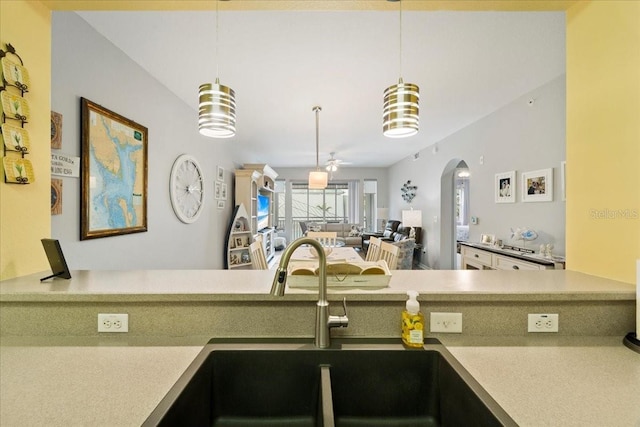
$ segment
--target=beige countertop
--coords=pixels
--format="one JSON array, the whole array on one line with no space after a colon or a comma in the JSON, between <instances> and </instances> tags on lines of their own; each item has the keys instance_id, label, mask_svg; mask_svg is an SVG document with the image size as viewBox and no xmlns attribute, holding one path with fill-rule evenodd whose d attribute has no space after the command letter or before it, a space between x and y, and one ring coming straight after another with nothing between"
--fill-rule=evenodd
<instances>
[{"instance_id":1,"label":"beige countertop","mask_svg":"<svg viewBox=\"0 0 640 427\"><path fill-rule=\"evenodd\" d=\"M200 350L202 345L154 346L147 342L140 345L130 342L126 345L56 339L43 341L25 338L4 338L0 350L0 425L5 426L46 425L51 426L136 426L140 425ZM490 339L466 345L457 337L443 340L449 350L512 417L520 426L640 426L640 355L621 345L622 338L600 337L561 340L554 345L539 345L534 341Z\"/></svg>"},{"instance_id":2,"label":"beige countertop","mask_svg":"<svg viewBox=\"0 0 640 427\"><path fill-rule=\"evenodd\" d=\"M106 300L139 302L144 301L214 301L273 300L269 293L274 272L269 270L144 270L136 271L98 270L86 271L72 271L72 279L56 279L40 282L39 278L46 276L47 272L0 281L0 301L102 301ZM388 287L379 289L344 289L330 288L328 293L338 299L344 294L349 294L352 300L405 300L407 290L417 290L423 300L507 300L512 301L536 299L571 300L635 300L635 285L566 270L539 271L412 270L394 270ZM313 299L318 291L290 287L286 292L288 298Z\"/></svg>"}]
</instances>

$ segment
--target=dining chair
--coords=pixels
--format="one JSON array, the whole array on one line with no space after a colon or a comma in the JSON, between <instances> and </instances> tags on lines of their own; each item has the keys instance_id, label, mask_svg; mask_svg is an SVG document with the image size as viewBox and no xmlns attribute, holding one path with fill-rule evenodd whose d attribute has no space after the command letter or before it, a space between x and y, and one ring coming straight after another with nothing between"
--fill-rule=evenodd
<instances>
[{"instance_id":1,"label":"dining chair","mask_svg":"<svg viewBox=\"0 0 640 427\"><path fill-rule=\"evenodd\" d=\"M366 255L365 261L378 261L380 258L381 245L382 241L381 239L371 235L369 242L368 249Z\"/></svg>"},{"instance_id":2,"label":"dining chair","mask_svg":"<svg viewBox=\"0 0 640 427\"><path fill-rule=\"evenodd\" d=\"M379 259L385 260L390 270L396 270L397 266L399 251L399 247L389 243L382 241L380 247L380 255Z\"/></svg>"},{"instance_id":3,"label":"dining chair","mask_svg":"<svg viewBox=\"0 0 640 427\"><path fill-rule=\"evenodd\" d=\"M332 247L336 247L337 236L337 232L316 232L308 231L307 236L314 239L319 241L323 246Z\"/></svg>"},{"instance_id":4,"label":"dining chair","mask_svg":"<svg viewBox=\"0 0 640 427\"><path fill-rule=\"evenodd\" d=\"M256 241L250 244L250 253L252 265L252 268L256 270L267 270L269 269L265 254L263 248L261 241Z\"/></svg>"}]
</instances>

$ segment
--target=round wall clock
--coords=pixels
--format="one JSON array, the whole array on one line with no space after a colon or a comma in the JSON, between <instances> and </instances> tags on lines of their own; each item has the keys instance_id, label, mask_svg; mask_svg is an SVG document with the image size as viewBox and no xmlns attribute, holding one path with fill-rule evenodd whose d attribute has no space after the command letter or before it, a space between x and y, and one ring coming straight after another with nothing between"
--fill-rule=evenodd
<instances>
[{"instance_id":1,"label":"round wall clock","mask_svg":"<svg viewBox=\"0 0 640 427\"><path fill-rule=\"evenodd\" d=\"M172 168L170 178L170 196L173 209L177 217L184 223L192 223L197 220L204 206L205 191L204 190L204 180L202 170L196 159L192 156L184 154L178 157L175 161Z\"/></svg>"}]
</instances>

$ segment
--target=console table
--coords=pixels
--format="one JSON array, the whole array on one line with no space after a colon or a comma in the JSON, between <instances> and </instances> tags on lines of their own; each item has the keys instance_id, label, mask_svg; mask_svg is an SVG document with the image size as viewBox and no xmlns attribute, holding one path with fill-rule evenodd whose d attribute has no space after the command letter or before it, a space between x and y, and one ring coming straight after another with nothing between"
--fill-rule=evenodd
<instances>
[{"instance_id":1,"label":"console table","mask_svg":"<svg viewBox=\"0 0 640 427\"><path fill-rule=\"evenodd\" d=\"M493 270L535 270L558 269L564 269L565 258L555 256L548 258L535 254L520 252L509 249L504 249L487 244L464 242L460 242L461 247L462 265L462 269Z\"/></svg>"}]
</instances>

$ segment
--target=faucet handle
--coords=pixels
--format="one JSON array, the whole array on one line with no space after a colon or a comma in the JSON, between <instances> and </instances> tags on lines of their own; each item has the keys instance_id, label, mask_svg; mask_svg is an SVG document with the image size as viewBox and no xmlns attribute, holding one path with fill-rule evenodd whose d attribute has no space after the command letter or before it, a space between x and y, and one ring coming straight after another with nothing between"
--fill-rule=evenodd
<instances>
[{"instance_id":1,"label":"faucet handle","mask_svg":"<svg viewBox=\"0 0 640 427\"><path fill-rule=\"evenodd\" d=\"M328 328L343 327L348 327L349 321L347 314L346 298L343 298L343 303L344 315L329 315L327 324Z\"/></svg>"}]
</instances>

